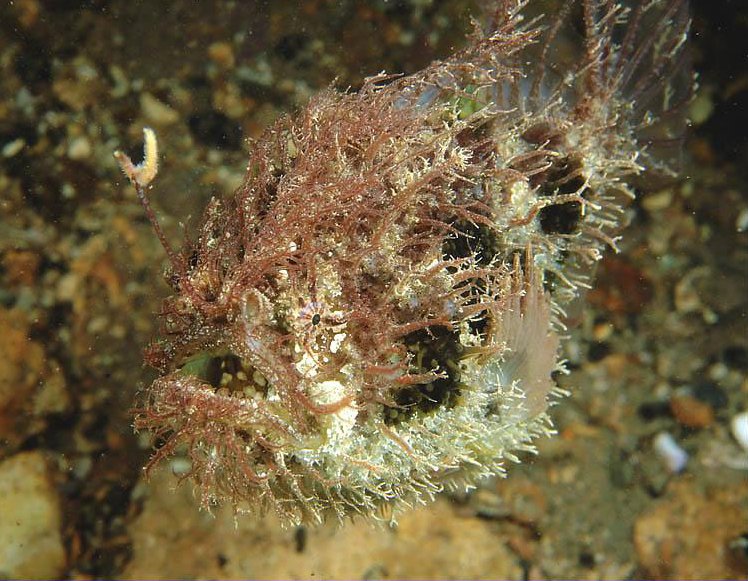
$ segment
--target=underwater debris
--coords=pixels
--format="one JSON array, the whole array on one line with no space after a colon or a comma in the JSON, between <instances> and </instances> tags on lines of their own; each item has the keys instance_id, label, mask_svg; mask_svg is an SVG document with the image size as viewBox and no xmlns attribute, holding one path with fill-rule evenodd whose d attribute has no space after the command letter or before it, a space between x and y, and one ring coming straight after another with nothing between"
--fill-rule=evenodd
<instances>
[{"instance_id":1,"label":"underwater debris","mask_svg":"<svg viewBox=\"0 0 748 581\"><path fill-rule=\"evenodd\" d=\"M162 336L146 350L146 361L160 372L136 413L135 428L152 432L159 445L149 465L185 449L204 507L226 501L243 511L275 510L289 524L320 522L330 514L385 516L400 506L428 500L446 487L467 488L483 477L501 475L519 451L533 451L533 439L553 432L546 409L556 391L551 375L560 368L557 351L567 309L580 299L604 247L615 247L626 203L634 196L630 178L646 171L666 173L683 135L684 108L693 87L684 48L689 23L686 0L656 0L626 5L608 0L563 1L556 16L532 17L537 6L514 0L499 0L484 29L477 26L464 50L409 77L374 75L357 93L321 92L294 118L280 119L253 146L244 183L232 196L210 200L197 233L177 253L166 240L145 194L157 170L155 134L146 129L146 161L137 167L121 152L116 158L133 185L168 255L173 291L161 308Z\"/></svg>"}]
</instances>

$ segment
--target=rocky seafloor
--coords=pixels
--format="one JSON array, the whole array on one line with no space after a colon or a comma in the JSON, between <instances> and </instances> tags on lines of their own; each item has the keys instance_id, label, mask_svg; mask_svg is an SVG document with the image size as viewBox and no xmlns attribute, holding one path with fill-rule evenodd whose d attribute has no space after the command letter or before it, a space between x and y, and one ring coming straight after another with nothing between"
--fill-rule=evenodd
<instances>
[{"instance_id":1,"label":"rocky seafloor","mask_svg":"<svg viewBox=\"0 0 748 581\"><path fill-rule=\"evenodd\" d=\"M246 166L246 140L329 84L357 87L363 76L383 70L410 72L461 44L472 3L455 1L170 2L17 0L0 6L0 577L143 578L731 578L748 576L748 453L732 436L730 422L748 409L748 143L748 71L743 62L748 13L732 1L695 5L693 53L700 79L681 182L645 192L633 208L621 253L604 258L580 324L564 347L570 373L558 380L572 395L551 409L560 435L541 442L539 455L522 459L507 479L488 482L468 495L451 495L402 516L395 528L363 522L286 530L271 519L235 518L231 511L200 512L189 485L176 488L179 460L164 466L147 480L142 473L152 442L133 434L131 407L138 391L154 377L142 364L140 351L155 333L157 305L167 289L162 277L164 254L111 155L119 147L137 155L144 124L156 128L165 154L152 200L172 240L180 237L180 223L193 221L211 194L234 190ZM655 449L665 433L689 455L684 469L674 472Z\"/></svg>"}]
</instances>

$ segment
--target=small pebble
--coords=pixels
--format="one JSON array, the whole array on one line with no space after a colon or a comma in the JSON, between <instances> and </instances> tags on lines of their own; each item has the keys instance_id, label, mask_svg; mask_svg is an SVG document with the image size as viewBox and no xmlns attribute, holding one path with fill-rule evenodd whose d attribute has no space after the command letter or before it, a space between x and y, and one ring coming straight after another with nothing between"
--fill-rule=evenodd
<instances>
[{"instance_id":1,"label":"small pebble","mask_svg":"<svg viewBox=\"0 0 748 581\"><path fill-rule=\"evenodd\" d=\"M23 138L18 138L14 140L5 144L2 148L2 155L6 158L10 158L14 156L18 153L25 147L26 143Z\"/></svg>"},{"instance_id":2,"label":"small pebble","mask_svg":"<svg viewBox=\"0 0 748 581\"><path fill-rule=\"evenodd\" d=\"M265 377L260 371L256 370L253 373L253 379L254 383L255 383L261 387L264 387L267 383L267 381Z\"/></svg>"},{"instance_id":3,"label":"small pebble","mask_svg":"<svg viewBox=\"0 0 748 581\"><path fill-rule=\"evenodd\" d=\"M235 59L232 47L228 42L215 42L209 46L208 51L209 58L224 69L232 69L235 64Z\"/></svg>"},{"instance_id":4,"label":"small pebble","mask_svg":"<svg viewBox=\"0 0 748 581\"><path fill-rule=\"evenodd\" d=\"M41 9L38 0L22 0L8 3L12 6L15 6L18 15L18 19L24 28L28 29L35 25L38 20Z\"/></svg>"},{"instance_id":5,"label":"small pebble","mask_svg":"<svg viewBox=\"0 0 748 581\"><path fill-rule=\"evenodd\" d=\"M689 107L689 119L696 125L700 125L707 121L712 114L714 109L714 90L712 89L706 88L699 91L697 95L693 100Z\"/></svg>"},{"instance_id":6,"label":"small pebble","mask_svg":"<svg viewBox=\"0 0 748 581\"><path fill-rule=\"evenodd\" d=\"M650 212L656 212L667 208L671 205L673 197L673 190L667 189L642 197L642 206Z\"/></svg>"},{"instance_id":7,"label":"small pebble","mask_svg":"<svg viewBox=\"0 0 748 581\"><path fill-rule=\"evenodd\" d=\"M654 439L653 444L655 452L663 461L670 472L676 474L682 472L686 466L688 461L688 454L675 440L672 435L666 432L660 432Z\"/></svg>"},{"instance_id":8,"label":"small pebble","mask_svg":"<svg viewBox=\"0 0 748 581\"><path fill-rule=\"evenodd\" d=\"M698 292L694 286L694 276L685 276L675 286L673 299L676 309L679 313L688 313L698 311L703 305Z\"/></svg>"},{"instance_id":9,"label":"small pebble","mask_svg":"<svg viewBox=\"0 0 748 581\"><path fill-rule=\"evenodd\" d=\"M111 77L114 82L114 85L111 90L111 96L114 98L120 98L126 95L130 89L130 85L126 75L122 68L116 65L111 65L109 71Z\"/></svg>"},{"instance_id":10,"label":"small pebble","mask_svg":"<svg viewBox=\"0 0 748 581\"><path fill-rule=\"evenodd\" d=\"M191 461L187 458L181 457L176 457L171 459L169 463L172 473L176 475L183 475L189 473L192 467Z\"/></svg>"},{"instance_id":11,"label":"small pebble","mask_svg":"<svg viewBox=\"0 0 748 581\"><path fill-rule=\"evenodd\" d=\"M71 468L73 474L78 480L82 480L88 476L93 466L93 461L90 455L83 455L74 461Z\"/></svg>"},{"instance_id":12,"label":"small pebble","mask_svg":"<svg viewBox=\"0 0 748 581\"><path fill-rule=\"evenodd\" d=\"M143 114L147 120L157 125L167 125L175 123L179 118L179 113L149 93L142 93L140 99L140 103Z\"/></svg>"},{"instance_id":13,"label":"small pebble","mask_svg":"<svg viewBox=\"0 0 748 581\"><path fill-rule=\"evenodd\" d=\"M733 417L731 423L731 428L733 436L743 449L748 453L748 412L743 412Z\"/></svg>"},{"instance_id":14,"label":"small pebble","mask_svg":"<svg viewBox=\"0 0 748 581\"><path fill-rule=\"evenodd\" d=\"M593 336L596 341L603 341L608 340L612 336L615 331L614 326L610 323L606 322L595 325L593 329Z\"/></svg>"},{"instance_id":15,"label":"small pebble","mask_svg":"<svg viewBox=\"0 0 748 581\"><path fill-rule=\"evenodd\" d=\"M43 454L37 451L20 453L7 459L0 463L0 547L0 568L3 578L61 578L65 571L66 561L65 550L61 533L62 527L62 514L58 492Z\"/></svg>"},{"instance_id":16,"label":"small pebble","mask_svg":"<svg viewBox=\"0 0 748 581\"><path fill-rule=\"evenodd\" d=\"M67 154L70 159L77 160L83 160L89 158L92 152L92 147L90 141L84 136L80 136L73 139L68 146Z\"/></svg>"},{"instance_id":17,"label":"small pebble","mask_svg":"<svg viewBox=\"0 0 748 581\"><path fill-rule=\"evenodd\" d=\"M73 273L68 273L59 280L57 287L57 299L62 302L72 302L78 290L80 281L78 276Z\"/></svg>"},{"instance_id":18,"label":"small pebble","mask_svg":"<svg viewBox=\"0 0 748 581\"><path fill-rule=\"evenodd\" d=\"M744 232L748 230L748 208L743 208L739 213L736 219L736 230L739 232Z\"/></svg>"}]
</instances>

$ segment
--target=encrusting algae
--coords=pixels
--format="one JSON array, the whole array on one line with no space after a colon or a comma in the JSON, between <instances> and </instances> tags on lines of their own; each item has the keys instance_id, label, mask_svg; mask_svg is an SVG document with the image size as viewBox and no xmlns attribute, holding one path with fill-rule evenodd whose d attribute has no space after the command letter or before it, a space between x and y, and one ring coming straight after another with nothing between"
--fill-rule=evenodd
<instances>
[{"instance_id":1,"label":"encrusting algae","mask_svg":"<svg viewBox=\"0 0 748 581\"><path fill-rule=\"evenodd\" d=\"M137 167L121 152L116 157L134 186L170 258L169 280L174 291L161 307L162 337L146 349L146 361L160 372L136 412L135 428L152 432L159 446L150 464L185 451L204 506L227 501L242 511L274 510L289 524L321 522L329 514L385 516L402 505L429 500L445 487L464 488L487 476L500 475L518 451L533 451L533 439L553 431L546 409L556 392L552 375L560 370L558 345L568 310L578 301L605 246L614 247L627 203L634 195L631 179L644 171L664 174L682 136L684 112L693 84L684 49L689 23L686 0L644 0L625 5L611 0L563 1L553 15L534 17L541 3L498 0L483 29L477 25L466 49L409 77L376 75L357 92L323 91L293 118L279 120L253 145L244 184L232 195L209 202L197 234L178 251L170 248L145 195L157 169L157 138L146 128L145 161Z\"/></svg>"}]
</instances>

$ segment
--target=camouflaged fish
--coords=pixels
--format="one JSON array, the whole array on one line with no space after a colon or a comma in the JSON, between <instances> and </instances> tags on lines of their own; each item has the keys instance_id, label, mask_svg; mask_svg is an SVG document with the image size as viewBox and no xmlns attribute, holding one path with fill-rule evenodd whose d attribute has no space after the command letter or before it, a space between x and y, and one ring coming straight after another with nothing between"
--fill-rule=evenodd
<instances>
[{"instance_id":1,"label":"camouflaged fish","mask_svg":"<svg viewBox=\"0 0 748 581\"><path fill-rule=\"evenodd\" d=\"M533 439L553 432L546 409L556 393L553 372L560 369L558 347L567 311L580 298L605 247L615 247L626 205L633 195L632 179L644 173L666 174L682 136L684 112L693 84L685 49L690 17L684 0L527 2L500 0L458 53L411 76L373 76L356 92L321 91L296 116L281 119L253 144L244 184L230 196L211 200L192 238L179 251L172 248L158 225L145 191L157 173L156 135L146 129L146 156L138 167L123 153L115 154L135 188L168 254L172 295L162 303L162 335L146 351L146 361L160 372L136 412L136 428L150 431L159 443L151 464L174 454L185 454L205 507L226 501L242 511L276 510L286 524L317 523L329 516L389 516L395 508L429 500L446 487L463 489L488 476L501 475L519 452L533 451Z\"/></svg>"}]
</instances>

